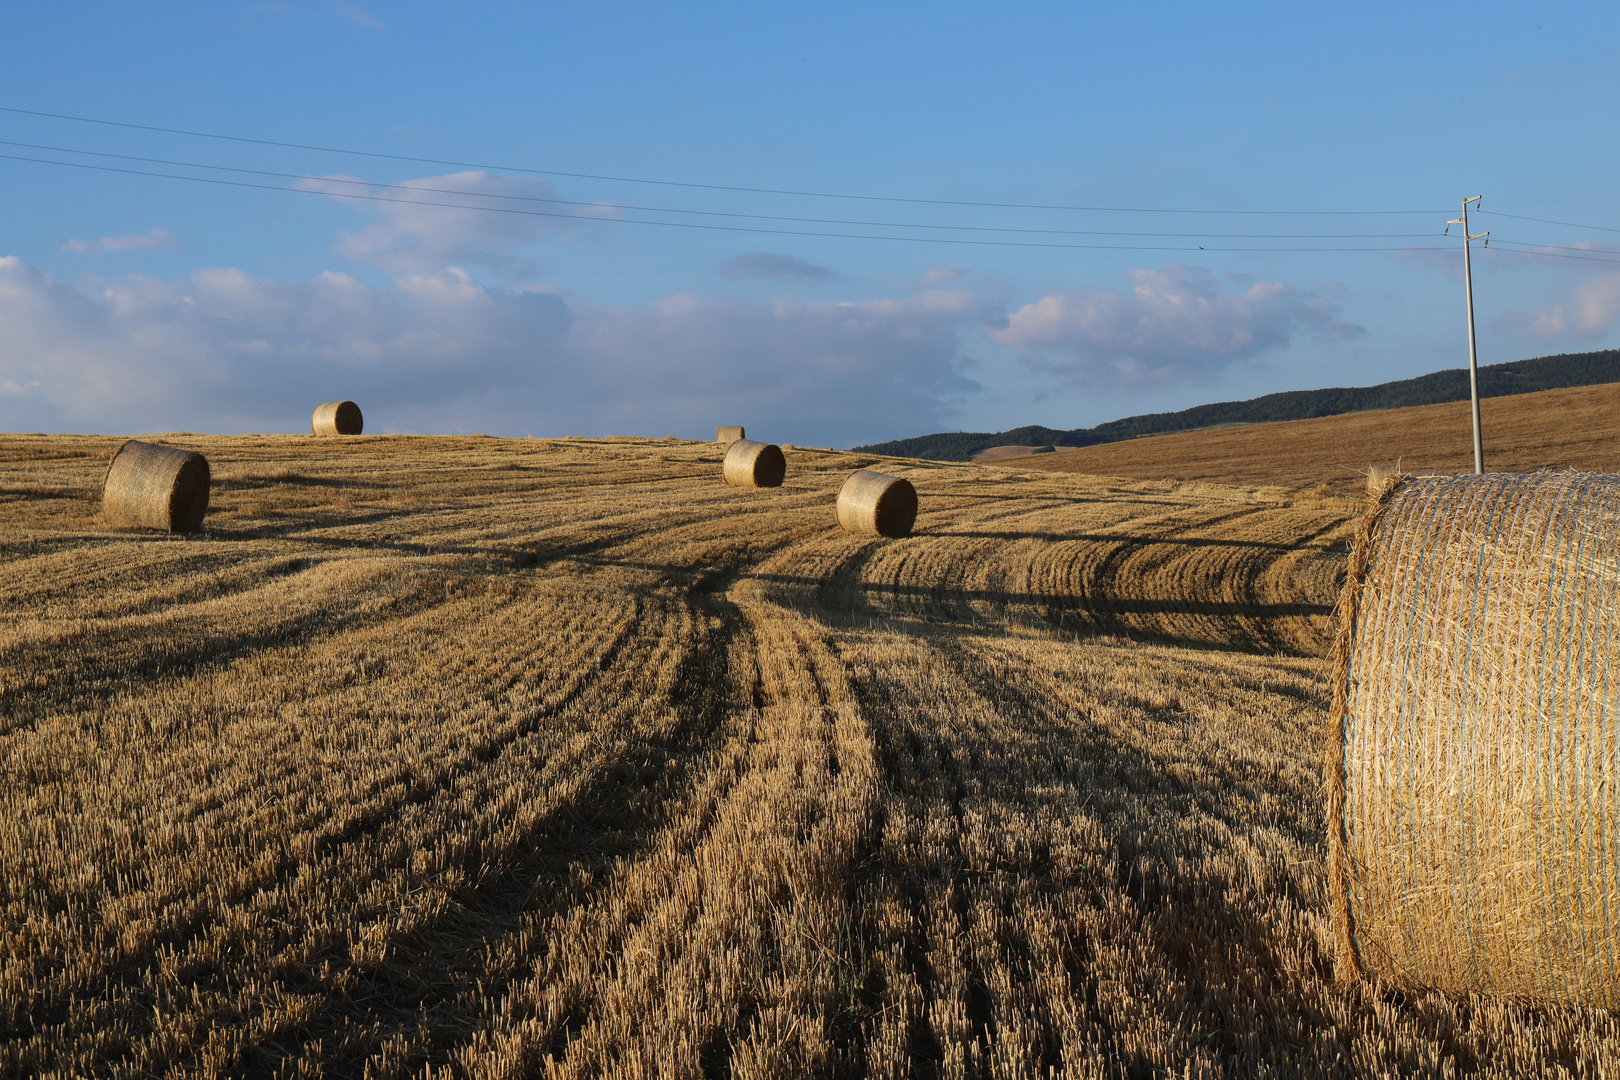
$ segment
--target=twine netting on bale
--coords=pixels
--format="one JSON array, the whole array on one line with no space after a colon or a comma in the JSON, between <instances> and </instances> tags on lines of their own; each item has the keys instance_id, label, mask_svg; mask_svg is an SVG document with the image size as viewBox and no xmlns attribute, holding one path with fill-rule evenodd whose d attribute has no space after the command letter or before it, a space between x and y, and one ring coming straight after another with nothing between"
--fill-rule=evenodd
<instances>
[{"instance_id":1,"label":"twine netting on bale","mask_svg":"<svg viewBox=\"0 0 1620 1080\"><path fill-rule=\"evenodd\" d=\"M338 435L358 435L362 433L363 419L360 408L352 401L325 402L317 406L312 415L312 434L325 436Z\"/></svg>"},{"instance_id":2,"label":"twine netting on bale","mask_svg":"<svg viewBox=\"0 0 1620 1080\"><path fill-rule=\"evenodd\" d=\"M745 438L745 428L741 426L717 426L716 442L723 446L728 446L737 441Z\"/></svg>"},{"instance_id":3,"label":"twine netting on bale","mask_svg":"<svg viewBox=\"0 0 1620 1080\"><path fill-rule=\"evenodd\" d=\"M781 485L785 476L786 464L782 450L776 445L740 438L728 448L723 465L723 478L726 485L744 487L775 487Z\"/></svg>"},{"instance_id":4,"label":"twine netting on bale","mask_svg":"<svg viewBox=\"0 0 1620 1080\"><path fill-rule=\"evenodd\" d=\"M909 534L915 521L918 505L916 491L908 480L862 468L851 475L840 490L836 506L837 521L845 531L891 537L903 537Z\"/></svg>"},{"instance_id":5,"label":"twine netting on bale","mask_svg":"<svg viewBox=\"0 0 1620 1080\"><path fill-rule=\"evenodd\" d=\"M1620 475L1565 473L1410 478L1381 491L1361 526L1340 605L1327 821L1335 941L1342 974L1374 974L1392 986L1523 1000L1554 1000L1608 1008L1620 1006L1620 751L1620 656Z\"/></svg>"},{"instance_id":6,"label":"twine netting on bale","mask_svg":"<svg viewBox=\"0 0 1620 1080\"><path fill-rule=\"evenodd\" d=\"M105 477L102 501L103 514L110 522L178 532L191 532L199 528L207 509L210 491L210 471L206 459L199 453L128 439L112 457Z\"/></svg>"}]
</instances>

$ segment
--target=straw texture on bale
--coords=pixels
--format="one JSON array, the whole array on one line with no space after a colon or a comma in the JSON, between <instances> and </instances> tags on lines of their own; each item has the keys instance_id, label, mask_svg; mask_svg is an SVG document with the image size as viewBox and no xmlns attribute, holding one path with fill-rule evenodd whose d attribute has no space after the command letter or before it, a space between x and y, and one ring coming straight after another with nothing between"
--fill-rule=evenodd
<instances>
[{"instance_id":1,"label":"straw texture on bale","mask_svg":"<svg viewBox=\"0 0 1620 1080\"><path fill-rule=\"evenodd\" d=\"M207 509L210 491L210 469L203 454L129 439L114 454L105 476L102 502L104 518L114 523L133 525L178 533L191 532L199 528Z\"/></svg>"},{"instance_id":2,"label":"straw texture on bale","mask_svg":"<svg viewBox=\"0 0 1620 1080\"><path fill-rule=\"evenodd\" d=\"M1386 466L1372 465L1368 469L1366 485L1367 494L1375 497L1380 495L1388 488L1400 480L1402 475L1398 468Z\"/></svg>"},{"instance_id":3,"label":"straw texture on bale","mask_svg":"<svg viewBox=\"0 0 1620 1080\"><path fill-rule=\"evenodd\" d=\"M1373 974L1392 987L1518 1000L1550 1000L1609 1008L1620 1006L1620 740L1620 475L1565 473L1406 478L1377 493L1353 549L1340 609L1328 782L1328 860L1334 937L1341 975Z\"/></svg>"},{"instance_id":4,"label":"straw texture on bale","mask_svg":"<svg viewBox=\"0 0 1620 1080\"><path fill-rule=\"evenodd\" d=\"M737 441L745 438L745 427L739 426L721 426L717 427L716 441L723 446L728 446Z\"/></svg>"},{"instance_id":5,"label":"straw texture on bale","mask_svg":"<svg viewBox=\"0 0 1620 1080\"><path fill-rule=\"evenodd\" d=\"M360 408L352 401L325 402L317 406L312 417L312 430L315 435L358 435L362 433L363 419Z\"/></svg>"},{"instance_id":6,"label":"straw texture on bale","mask_svg":"<svg viewBox=\"0 0 1620 1080\"><path fill-rule=\"evenodd\" d=\"M744 487L776 487L782 484L786 469L785 456L777 445L739 438L728 447L723 466L723 478L726 485Z\"/></svg>"},{"instance_id":7,"label":"straw texture on bale","mask_svg":"<svg viewBox=\"0 0 1620 1080\"><path fill-rule=\"evenodd\" d=\"M862 468L846 479L837 499L837 518L841 527L849 532L902 538L910 533L916 518L918 503L916 491L909 480Z\"/></svg>"}]
</instances>

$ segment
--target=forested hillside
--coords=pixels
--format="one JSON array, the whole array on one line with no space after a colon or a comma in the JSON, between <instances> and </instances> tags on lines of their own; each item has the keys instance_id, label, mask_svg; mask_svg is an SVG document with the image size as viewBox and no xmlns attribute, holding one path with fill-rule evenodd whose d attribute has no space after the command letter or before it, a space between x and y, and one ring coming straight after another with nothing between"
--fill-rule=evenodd
<instances>
[{"instance_id":1,"label":"forested hillside","mask_svg":"<svg viewBox=\"0 0 1620 1080\"><path fill-rule=\"evenodd\" d=\"M949 461L968 461L973 454L988 447L1010 445L1081 447L1115 442L1146 436L1197 430L1226 425L1278 422L1465 400L1469 397L1467 369L1457 368L1373 386L1280 392L1245 401L1213 403L1177 412L1146 414L1067 431L1032 425L996 433L974 432L940 433L856 447L857 451ZM1479 368L1480 396L1488 398L1620 381L1620 349L1567 355L1563 354Z\"/></svg>"}]
</instances>

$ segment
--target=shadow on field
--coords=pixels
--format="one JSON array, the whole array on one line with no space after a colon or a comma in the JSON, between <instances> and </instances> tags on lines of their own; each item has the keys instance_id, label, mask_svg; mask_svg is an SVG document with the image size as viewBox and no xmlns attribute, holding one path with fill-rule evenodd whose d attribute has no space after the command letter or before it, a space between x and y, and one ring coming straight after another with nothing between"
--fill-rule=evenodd
<instances>
[{"instance_id":1,"label":"shadow on field","mask_svg":"<svg viewBox=\"0 0 1620 1080\"><path fill-rule=\"evenodd\" d=\"M875 543L858 548L824 578L760 573L743 575L769 584L774 600L794 607L813 609L822 620L845 624L869 620L917 620L926 626L949 626L978 633L995 626L1038 625L1077 636L1123 636L1191 646L1316 656L1327 644L1334 599L1330 593L1317 600L1281 601L1261 597L1259 580L1271 560L1254 559L1256 550L1285 554L1297 549L1287 546L1201 539L1148 541L1169 550L1229 549L1235 557L1225 563L1208 559L1184 572L1151 578L1120 573L1120 564L1147 547L1133 538L1065 577L1089 579L1085 591L1019 591L870 579L869 564L885 548Z\"/></svg>"},{"instance_id":2,"label":"shadow on field","mask_svg":"<svg viewBox=\"0 0 1620 1080\"><path fill-rule=\"evenodd\" d=\"M66 983L70 993L31 1001L24 1022L31 1031L84 1024L81 1007L98 992L130 1003L120 1036L138 1042L163 1025L153 988L172 978L207 1000L231 1001L241 986L232 964L245 964L279 999L311 1003L297 1024L262 1029L231 1066L232 1076L278 1077L316 1060L323 1075L370 1076L377 1057L398 1043L412 1076L467 1042L488 1004L543 965L545 934L536 930L568 909L590 909L611 885L617 863L643 857L703 774L690 764L711 752L718 731L735 708L731 659L745 620L721 597L662 600L666 606L702 608L721 615L685 640L658 725L642 724L634 711L608 726L605 707L567 716L581 698L623 685L644 667L650 631L636 620L584 666L585 676L573 694L515 722L483 730L468 726L458 763L423 757L405 783L358 785L349 815L312 820L308 854L259 859L232 882L220 904L250 910L228 926L221 909L199 905L99 969L95 985ZM309 619L282 621L261 633L226 637L203 630L173 642L160 627L129 637L122 655L106 639L85 643L74 666L57 673L63 701L35 696L37 705L67 708L73 692L103 694L106 682L181 681L272 646L296 645L337 625L352 633L401 613L397 606L382 617L325 609ZM499 772L510 750L542 729L564 722L599 727L572 767L580 782L570 796L516 828L476 829L478 806L459 797L460 782L479 771ZM338 910L409 881L415 891L444 876L460 882L431 913L388 935L385 949L365 956L310 914L315 894L337 881L346 890L324 900ZM144 1060L154 1074L202 1068L209 1024L240 1025L248 1009L200 1022L201 1036L170 1040ZM409 810L431 805L454 842L430 877L409 867L432 843L399 832ZM552 1051L560 1052L599 1006L583 995L558 1025ZM232 962L198 958L221 939L229 943ZM251 832L233 836L222 824L213 842L245 846ZM446 599L438 588L426 591L414 612ZM337 766L310 764L311 787ZM364 727L369 717L351 713L345 721ZM57 777L40 772L33 783L53 783ZM16 1035L0 1024L0 1041Z\"/></svg>"},{"instance_id":3,"label":"shadow on field","mask_svg":"<svg viewBox=\"0 0 1620 1080\"><path fill-rule=\"evenodd\" d=\"M692 767L672 768L705 754L735 703L729 700L731 643L744 623L737 617L722 620L695 643L681 664L670 701L679 722L657 735L628 728L597 738L602 753L582 765L590 777L573 798L517 834L490 839L493 844L468 847L461 870L466 882L443 913L393 941L385 964L360 972L362 991L332 995L328 977L289 980L288 990L323 994L328 1006L304 1034L306 1041L335 1043L322 1062L335 1075L361 1075L387 1039L414 1035L413 1066L442 1061L470 1036L468 1017L480 1016L489 999L500 999L520 980L532 977L545 960L525 947L535 927L574 908L589 908L613 884L615 866L644 855L700 776ZM576 1001L548 1044L531 1052L562 1054L599 1005L588 998ZM517 942L510 963L491 966L502 942ZM616 651L604 668L627 662ZM260 1075L281 1075L279 1061Z\"/></svg>"},{"instance_id":4,"label":"shadow on field","mask_svg":"<svg viewBox=\"0 0 1620 1080\"><path fill-rule=\"evenodd\" d=\"M1111 544L1135 547L1148 547L1162 545L1190 548L1203 547L1264 550L1281 553L1297 550L1297 544L1209 537L1156 537L1148 535L1060 532L998 532L954 530L933 534L942 538L964 538L998 540L1010 542L1036 540L1051 543L1069 542Z\"/></svg>"},{"instance_id":5,"label":"shadow on field","mask_svg":"<svg viewBox=\"0 0 1620 1080\"><path fill-rule=\"evenodd\" d=\"M924 1000L961 999L972 1031L1006 1029L1011 1017L998 987L1055 985L1052 1014L1125 1043L1150 1017L1174 1020L1176 1054L1190 1057L1200 1049L1242 1075L1265 1073L1254 1066L1298 1029L1327 1029L1334 1022L1321 997L1300 994L1302 976L1318 988L1331 982L1331 960L1314 937L1298 935L1275 909L1316 911L1310 889L1323 845L1317 775L1259 741L1210 735L1208 716L1144 688L1122 693L1101 667L1076 681L1107 693L1109 712L1095 715L1031 686L1007 661L967 639L920 628L934 666L973 691L945 712L928 684L869 676L856 679L856 692L872 729L894 819L928 823L928 844L883 845L851 884L852 910L884 894L898 897L914 936L935 945L902 953L903 979L916 984ZM1232 660L1212 657L1209 663L1178 661L1192 701L1208 700L1192 687L1221 684L1233 675ZM951 1076L941 1048L918 1023L912 1042L913 1076ZM1047 918L1058 947L1043 958L1032 947L1035 926ZM1060 1068L1057 1020L1047 1030L1042 1065ZM1160 1075L1122 1049L1120 1075ZM1300 684L1299 707L1325 711L1328 699ZM1126 1021L1102 989L1135 997ZM1264 851L1269 874L1255 875L1253 857ZM871 926L872 952L883 943L883 931ZM948 958L949 942L975 942ZM1228 751L1210 754L1212 737Z\"/></svg>"},{"instance_id":6,"label":"shadow on field","mask_svg":"<svg viewBox=\"0 0 1620 1080\"><path fill-rule=\"evenodd\" d=\"M216 491L261 490L283 486L290 487L311 487L335 489L368 490L372 491L389 489L395 485L386 482L342 476L317 476L299 473L287 472L279 473L226 475L212 479L212 486Z\"/></svg>"},{"instance_id":7,"label":"shadow on field","mask_svg":"<svg viewBox=\"0 0 1620 1080\"><path fill-rule=\"evenodd\" d=\"M1076 636L1120 636L1190 646L1315 656L1326 646L1335 601L1328 594L1315 601L1268 601L1257 596L1255 566L1240 564L1230 572L1172 578L1172 584L1184 586L1187 596L1150 595L1138 581L1123 581L1108 573L1116 559L1098 559L1097 581L1088 593L1025 591L865 580L866 565L883 548L875 543L854 550L825 577L764 572L731 565L695 567L633 559L615 559L609 554L558 553L557 558L575 558L592 566L637 570L661 579L694 598L722 595L736 583L759 582L766 586L769 599L837 626L880 619L900 630L906 622L979 633L998 626L1037 625ZM1290 552L1289 546L1238 543L1231 549ZM1197 540L1182 548L1228 547L1218 541ZM1238 593L1234 598L1203 599L1224 590ZM1176 541L1154 541L1174 549Z\"/></svg>"},{"instance_id":8,"label":"shadow on field","mask_svg":"<svg viewBox=\"0 0 1620 1080\"><path fill-rule=\"evenodd\" d=\"M785 575L751 574L743 577L782 587L787 594L773 597L790 606L806 607L837 622L909 619L983 633L988 625L1036 622L1079 636L1120 636L1150 639L1172 644L1315 655L1314 635L1301 635L1274 625L1282 618L1329 619L1334 607L1329 603L1268 603L1136 597L1094 593L1086 597L857 581L842 588L823 580ZM800 601L814 596L809 606Z\"/></svg>"}]
</instances>

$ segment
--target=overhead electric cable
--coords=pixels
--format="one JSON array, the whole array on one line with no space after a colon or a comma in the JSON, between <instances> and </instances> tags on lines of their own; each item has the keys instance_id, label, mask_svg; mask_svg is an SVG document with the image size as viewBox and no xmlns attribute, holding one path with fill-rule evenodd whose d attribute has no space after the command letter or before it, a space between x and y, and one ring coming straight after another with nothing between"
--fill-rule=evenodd
<instances>
[{"instance_id":1,"label":"overhead electric cable","mask_svg":"<svg viewBox=\"0 0 1620 1080\"><path fill-rule=\"evenodd\" d=\"M1507 243L1546 249L1574 251L1585 253L1589 255L1613 255L1620 256L1620 249L1608 249L1585 247L1576 245L1558 244L1528 244L1518 241L1498 240L1497 243Z\"/></svg>"},{"instance_id":2,"label":"overhead electric cable","mask_svg":"<svg viewBox=\"0 0 1620 1080\"><path fill-rule=\"evenodd\" d=\"M1257 252L1356 252L1434 250L1451 250L1444 247L1304 247L1103 245L936 237L890 236L767 228L626 218L584 218L579 215L509 207L471 205L265 184L221 178L191 176L79 162L61 161L14 154L0 154L0 158L96 171L145 176L252 189L379 202L429 206L584 222L595 221L729 232L920 243L1087 250Z\"/></svg>"},{"instance_id":3,"label":"overhead electric cable","mask_svg":"<svg viewBox=\"0 0 1620 1080\"><path fill-rule=\"evenodd\" d=\"M485 192L470 189L433 187L415 183L394 183L229 166L4 140L0 140L0 145L148 163L322 183L469 197L583 207L609 207L631 211L880 228L897 228L1049 235L1238 239L1420 239L1432 237L1432 233L1252 234L1081 230L891 222L701 210Z\"/></svg>"},{"instance_id":4,"label":"overhead electric cable","mask_svg":"<svg viewBox=\"0 0 1620 1080\"><path fill-rule=\"evenodd\" d=\"M1605 258L1598 255L1575 255L1543 250L1550 245L1533 245L1503 240L1495 240L1495 246L1499 246L1508 254L1535 256L1611 263L1620 263L1620 252L1614 253L1617 257Z\"/></svg>"},{"instance_id":5,"label":"overhead electric cable","mask_svg":"<svg viewBox=\"0 0 1620 1080\"><path fill-rule=\"evenodd\" d=\"M1477 213L1534 222L1559 225L1596 231L1613 232L1620 233L1620 228L1581 224L1507 213L1496 211L1477 211Z\"/></svg>"},{"instance_id":6,"label":"overhead electric cable","mask_svg":"<svg viewBox=\"0 0 1620 1080\"><path fill-rule=\"evenodd\" d=\"M1439 210L1325 210L1319 211L1204 209L1090 206L979 201L850 194L676 181L487 164L289 142L100 119L0 105L0 111L45 118L274 147L485 170L720 191L918 204L1091 212L1277 216L1383 216L1443 213Z\"/></svg>"}]
</instances>

